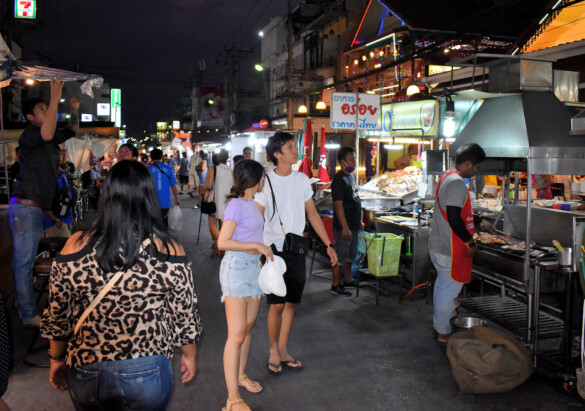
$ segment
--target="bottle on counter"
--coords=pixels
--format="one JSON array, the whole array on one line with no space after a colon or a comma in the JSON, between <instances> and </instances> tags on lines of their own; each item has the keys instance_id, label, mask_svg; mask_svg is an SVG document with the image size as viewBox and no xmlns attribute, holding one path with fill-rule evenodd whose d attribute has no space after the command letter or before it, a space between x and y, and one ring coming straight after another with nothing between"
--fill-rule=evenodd
<instances>
[{"instance_id":1,"label":"bottle on counter","mask_svg":"<svg viewBox=\"0 0 585 411\"><path fill-rule=\"evenodd\" d=\"M418 217L420 211L420 207L418 201L418 199L416 199L413 206L413 217Z\"/></svg>"}]
</instances>

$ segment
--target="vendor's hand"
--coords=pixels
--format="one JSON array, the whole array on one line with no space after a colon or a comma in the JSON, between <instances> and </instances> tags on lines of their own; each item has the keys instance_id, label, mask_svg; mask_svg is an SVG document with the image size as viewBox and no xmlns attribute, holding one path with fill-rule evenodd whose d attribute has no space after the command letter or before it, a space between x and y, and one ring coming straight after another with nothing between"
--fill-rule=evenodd
<instances>
[{"instance_id":1,"label":"vendor's hand","mask_svg":"<svg viewBox=\"0 0 585 411\"><path fill-rule=\"evenodd\" d=\"M331 260L331 263L332 267L337 265L338 261L337 253L336 252L333 247L328 247L327 249L327 253Z\"/></svg>"},{"instance_id":2,"label":"vendor's hand","mask_svg":"<svg viewBox=\"0 0 585 411\"><path fill-rule=\"evenodd\" d=\"M472 258L478 254L478 249L477 244L473 243L472 246L466 244L467 250L467 256Z\"/></svg>"},{"instance_id":3,"label":"vendor's hand","mask_svg":"<svg viewBox=\"0 0 585 411\"><path fill-rule=\"evenodd\" d=\"M491 233L493 233L495 230L495 226L494 228L493 224L486 220L482 220L480 223L480 229L483 231L487 231Z\"/></svg>"},{"instance_id":4,"label":"vendor's hand","mask_svg":"<svg viewBox=\"0 0 585 411\"><path fill-rule=\"evenodd\" d=\"M258 245L257 249L260 253L266 257L266 260L274 261L273 251L271 247L265 245L260 243L258 243Z\"/></svg>"},{"instance_id":5,"label":"vendor's hand","mask_svg":"<svg viewBox=\"0 0 585 411\"><path fill-rule=\"evenodd\" d=\"M197 368L197 364L195 358L191 358L183 354L181 357L181 364L182 380L182 384L186 383L192 379L193 379L196 373Z\"/></svg>"},{"instance_id":6,"label":"vendor's hand","mask_svg":"<svg viewBox=\"0 0 585 411\"><path fill-rule=\"evenodd\" d=\"M55 100L59 101L61 99L62 93L62 89L64 84L63 80L59 77L51 77L50 82L50 96L51 100Z\"/></svg>"},{"instance_id":7,"label":"vendor's hand","mask_svg":"<svg viewBox=\"0 0 585 411\"><path fill-rule=\"evenodd\" d=\"M72 97L70 100L70 102L71 112L74 113L78 112L82 100L76 97Z\"/></svg>"},{"instance_id":8,"label":"vendor's hand","mask_svg":"<svg viewBox=\"0 0 585 411\"><path fill-rule=\"evenodd\" d=\"M342 236L343 240L347 241L351 241L352 235L350 230L348 229L350 228L343 228L342 231Z\"/></svg>"},{"instance_id":9,"label":"vendor's hand","mask_svg":"<svg viewBox=\"0 0 585 411\"><path fill-rule=\"evenodd\" d=\"M67 381L67 368L64 360L55 361L57 360L50 360L50 366L49 379L50 385L54 388L58 390L65 391L69 389Z\"/></svg>"}]
</instances>

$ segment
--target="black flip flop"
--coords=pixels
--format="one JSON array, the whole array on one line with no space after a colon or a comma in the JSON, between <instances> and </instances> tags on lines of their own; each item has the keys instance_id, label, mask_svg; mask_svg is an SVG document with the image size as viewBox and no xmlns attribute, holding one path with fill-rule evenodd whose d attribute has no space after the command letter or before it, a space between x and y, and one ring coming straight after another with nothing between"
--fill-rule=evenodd
<instances>
[{"instance_id":1,"label":"black flip flop","mask_svg":"<svg viewBox=\"0 0 585 411\"><path fill-rule=\"evenodd\" d=\"M293 359L286 361L281 361L281 365L288 368L289 369L298 371L303 369L303 367L302 363L293 357L290 357Z\"/></svg>"},{"instance_id":2,"label":"black flip flop","mask_svg":"<svg viewBox=\"0 0 585 411\"><path fill-rule=\"evenodd\" d=\"M270 374L274 376L278 376L282 374L283 370L282 371L282 366L278 364L273 364L268 360L266 364L267 364L267 369L269 373ZM275 370L271 368L271 366L275 368L276 368L276 372ZM280 370L277 370L279 369L280 367Z\"/></svg>"}]
</instances>

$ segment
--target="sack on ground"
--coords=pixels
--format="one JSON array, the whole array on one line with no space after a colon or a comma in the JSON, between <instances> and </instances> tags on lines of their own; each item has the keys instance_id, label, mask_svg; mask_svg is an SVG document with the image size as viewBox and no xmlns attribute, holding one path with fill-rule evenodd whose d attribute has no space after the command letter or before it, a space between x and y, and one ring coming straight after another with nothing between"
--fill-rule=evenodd
<instances>
[{"instance_id":1,"label":"sack on ground","mask_svg":"<svg viewBox=\"0 0 585 411\"><path fill-rule=\"evenodd\" d=\"M262 291L266 294L274 294L281 297L286 296L287 291L283 276L286 271L286 262L279 256L274 255L274 261L267 260L260 272L258 279L259 285Z\"/></svg>"},{"instance_id":2,"label":"sack on ground","mask_svg":"<svg viewBox=\"0 0 585 411\"><path fill-rule=\"evenodd\" d=\"M449 340L447 348L447 355L451 364L453 376L463 394L483 394L505 392L512 390L526 381L534 371L531 359L530 352L515 339L501 332L477 325L470 330L454 334Z\"/></svg>"},{"instance_id":3,"label":"sack on ground","mask_svg":"<svg viewBox=\"0 0 585 411\"><path fill-rule=\"evenodd\" d=\"M180 230L182 223L182 213L180 207L176 205L170 208L168 215L168 225L169 231L176 232L180 231Z\"/></svg>"}]
</instances>

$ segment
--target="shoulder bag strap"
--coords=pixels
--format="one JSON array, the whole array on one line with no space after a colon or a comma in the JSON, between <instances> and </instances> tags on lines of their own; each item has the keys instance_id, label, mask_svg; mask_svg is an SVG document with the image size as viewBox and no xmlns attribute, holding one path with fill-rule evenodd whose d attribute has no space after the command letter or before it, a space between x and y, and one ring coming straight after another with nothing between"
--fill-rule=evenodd
<instances>
[{"instance_id":1,"label":"shoulder bag strap","mask_svg":"<svg viewBox=\"0 0 585 411\"><path fill-rule=\"evenodd\" d=\"M74 331L74 335L76 335L81 326L87 317L99 303L104 297L113 287L118 281L125 272L118 271L110 280L86 309L82 314L75 326ZM142 242L140 249L140 252L142 252L145 246L150 239L149 237Z\"/></svg>"},{"instance_id":2,"label":"shoulder bag strap","mask_svg":"<svg viewBox=\"0 0 585 411\"><path fill-rule=\"evenodd\" d=\"M286 233L277 206L274 193L273 191L273 187L269 178L268 175L265 175L266 179L268 182L270 187L273 203L273 209L274 207L273 214L271 218L271 221L274 216L275 212L276 214L277 212L282 231L285 237L286 237Z\"/></svg>"},{"instance_id":3,"label":"shoulder bag strap","mask_svg":"<svg viewBox=\"0 0 585 411\"><path fill-rule=\"evenodd\" d=\"M169 183L170 181L170 177L164 172L165 171L161 169L157 163L157 162L152 163L155 165L157 169L169 179Z\"/></svg>"}]
</instances>

